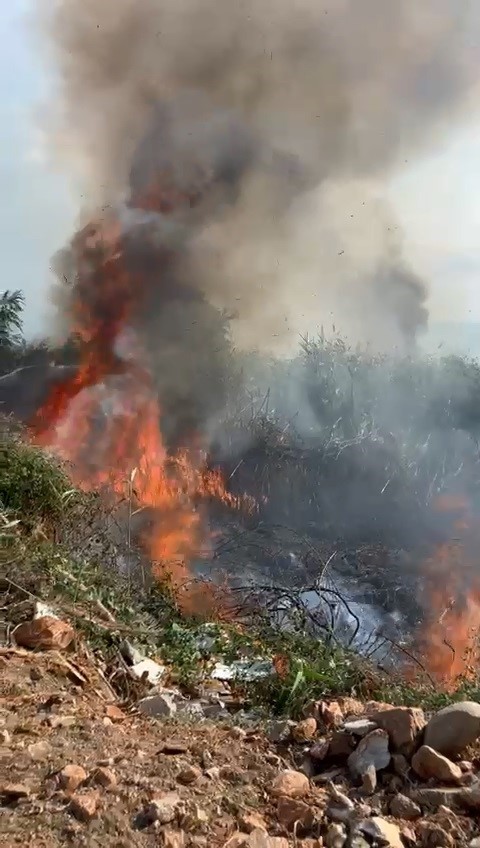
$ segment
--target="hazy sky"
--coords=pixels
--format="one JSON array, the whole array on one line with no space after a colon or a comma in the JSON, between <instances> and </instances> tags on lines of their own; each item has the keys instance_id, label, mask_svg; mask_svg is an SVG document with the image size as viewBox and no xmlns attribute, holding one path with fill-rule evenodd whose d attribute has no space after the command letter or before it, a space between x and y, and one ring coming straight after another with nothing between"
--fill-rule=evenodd
<instances>
[{"instance_id":1,"label":"hazy sky","mask_svg":"<svg viewBox=\"0 0 480 848\"><path fill-rule=\"evenodd\" d=\"M0 228L2 275L0 290L21 288L27 296L26 330L29 335L45 329L48 310L47 294L50 257L69 235L75 219L76 201L70 194L66 180L50 171L43 156L35 121L35 110L48 90L49 78L23 18L31 0L3 0L0 13L0 101L2 110L0 144L0 182L3 198L0 210ZM417 269L425 274L431 289L431 315L434 320L480 320L480 295L478 287L480 276L480 127L476 124L459 130L444 140L444 147L422 162L410 162L389 186L389 193L405 230L406 249Z\"/></svg>"}]
</instances>

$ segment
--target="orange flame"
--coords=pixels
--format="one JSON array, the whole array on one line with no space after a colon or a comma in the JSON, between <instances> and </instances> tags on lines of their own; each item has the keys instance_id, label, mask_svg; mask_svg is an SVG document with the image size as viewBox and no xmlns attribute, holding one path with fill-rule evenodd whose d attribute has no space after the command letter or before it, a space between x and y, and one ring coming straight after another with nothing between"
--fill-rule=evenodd
<instances>
[{"instance_id":1,"label":"orange flame","mask_svg":"<svg viewBox=\"0 0 480 848\"><path fill-rule=\"evenodd\" d=\"M215 499L233 508L253 508L252 499L234 497L227 492L220 473L207 468L205 453L196 446L178 450L173 456L168 453L161 434L159 404L140 351L135 349L127 360L116 352L123 333L134 324L136 304L144 297L146 282L127 272L122 253L119 227L114 220L105 228L89 226L72 242L78 272L71 312L73 327L82 344L82 363L73 378L55 387L31 424L37 442L53 449L71 465L74 483L87 490L106 487L116 496L133 498L135 512L147 510L153 517L142 541L151 561L153 574L169 578L184 612L211 613L217 604L215 592L193 582L189 569L192 559L204 556L208 549L209 535L202 507L207 500ZM115 391L105 388L105 378L120 374L120 384ZM105 414L104 402L110 403L110 410Z\"/></svg>"},{"instance_id":2,"label":"orange flame","mask_svg":"<svg viewBox=\"0 0 480 848\"><path fill-rule=\"evenodd\" d=\"M472 519L468 502L465 498L455 495L443 495L436 500L435 507L438 511L451 514L457 539L440 545L424 565L427 600L431 614L419 637L419 646L424 666L431 676L446 690L453 690L461 679L468 680L476 674L476 666L479 659L480 613L480 576L474 567L475 562L470 552L478 548L474 539L475 524Z\"/></svg>"}]
</instances>

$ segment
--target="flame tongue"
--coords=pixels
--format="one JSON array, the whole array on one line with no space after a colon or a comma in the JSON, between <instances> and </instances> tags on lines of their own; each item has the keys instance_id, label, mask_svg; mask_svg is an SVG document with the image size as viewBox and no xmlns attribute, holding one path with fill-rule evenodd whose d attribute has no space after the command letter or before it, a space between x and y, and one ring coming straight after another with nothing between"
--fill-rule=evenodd
<instances>
[{"instance_id":1,"label":"flame tongue","mask_svg":"<svg viewBox=\"0 0 480 848\"><path fill-rule=\"evenodd\" d=\"M475 564L478 547L477 530L468 502L462 497L451 495L438 498L435 504L437 511L451 515L456 538L439 546L424 565L426 599L429 609L426 624L418 639L421 656L426 669L435 680L447 690L453 690L461 679L471 679L476 673L479 658L480 610L480 584L475 576L477 570Z\"/></svg>"},{"instance_id":2,"label":"flame tongue","mask_svg":"<svg viewBox=\"0 0 480 848\"><path fill-rule=\"evenodd\" d=\"M206 499L215 498L235 509L241 503L227 493L219 473L207 469L204 453L195 444L169 455L163 440L160 426L161 408L134 328L138 311L145 308L148 282L142 274L129 272L119 221L111 220L106 227L89 226L75 237L73 248L78 277L73 289L71 309L73 329L81 341L81 363L75 376L55 385L46 403L31 423L37 442L49 446L70 463L75 482L86 490L104 486L121 499L129 492L135 512L148 511L151 526L141 539L157 573L168 573L184 609L192 612L212 608L215 593L193 587L188 567L191 560L204 554L209 538L201 506Z\"/></svg>"}]
</instances>

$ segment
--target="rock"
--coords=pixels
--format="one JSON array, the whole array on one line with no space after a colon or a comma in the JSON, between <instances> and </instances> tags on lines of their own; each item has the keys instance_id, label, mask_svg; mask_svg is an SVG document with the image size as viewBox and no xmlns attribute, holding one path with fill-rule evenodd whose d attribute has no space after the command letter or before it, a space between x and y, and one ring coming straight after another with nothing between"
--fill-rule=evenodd
<instances>
[{"instance_id":1,"label":"rock","mask_svg":"<svg viewBox=\"0 0 480 848\"><path fill-rule=\"evenodd\" d=\"M362 777L372 765L377 771L387 767L391 759L389 749L389 738L387 732L382 729L378 729L371 732L361 740L356 750L348 757L348 766L353 776L357 778Z\"/></svg>"},{"instance_id":2,"label":"rock","mask_svg":"<svg viewBox=\"0 0 480 848\"><path fill-rule=\"evenodd\" d=\"M249 844L249 839L247 834L241 833L236 833L228 839L226 843L224 843L223 848L248 848Z\"/></svg>"},{"instance_id":3,"label":"rock","mask_svg":"<svg viewBox=\"0 0 480 848\"><path fill-rule=\"evenodd\" d=\"M342 724L344 719L342 711L338 702L334 701L329 703L322 701L318 706L318 712L321 719L327 727L338 727Z\"/></svg>"},{"instance_id":4,"label":"rock","mask_svg":"<svg viewBox=\"0 0 480 848\"><path fill-rule=\"evenodd\" d=\"M417 740L426 723L424 712L420 708L400 707L396 707L388 710L381 710L370 715L370 719L379 727L387 732L393 749L398 752L410 753L414 748Z\"/></svg>"},{"instance_id":5,"label":"rock","mask_svg":"<svg viewBox=\"0 0 480 848\"><path fill-rule=\"evenodd\" d=\"M74 795L71 799L69 806L70 812L80 821L85 822L89 822L95 817L99 803L99 794L96 790L88 793Z\"/></svg>"},{"instance_id":6,"label":"rock","mask_svg":"<svg viewBox=\"0 0 480 848\"><path fill-rule=\"evenodd\" d=\"M318 839L308 838L309 839L304 839L298 844L300 848L324 848L324 844L323 840L320 836Z\"/></svg>"},{"instance_id":7,"label":"rock","mask_svg":"<svg viewBox=\"0 0 480 848\"><path fill-rule=\"evenodd\" d=\"M416 774L423 779L427 780L433 778L444 783L458 783L461 781L463 774L459 766L453 763L446 757L439 753L431 747L423 744L414 755L411 762L412 767Z\"/></svg>"},{"instance_id":8,"label":"rock","mask_svg":"<svg viewBox=\"0 0 480 848\"><path fill-rule=\"evenodd\" d=\"M315 743L309 751L309 755L314 762L322 762L328 756L330 744L329 741L325 739L321 739Z\"/></svg>"},{"instance_id":9,"label":"rock","mask_svg":"<svg viewBox=\"0 0 480 848\"><path fill-rule=\"evenodd\" d=\"M22 647L34 650L45 651L57 650L62 651L67 649L75 639L75 633L70 624L52 616L43 616L23 623L17 626L11 634L14 639L16 644Z\"/></svg>"},{"instance_id":10,"label":"rock","mask_svg":"<svg viewBox=\"0 0 480 848\"><path fill-rule=\"evenodd\" d=\"M242 831L249 834L258 829L267 831L267 826L262 816L257 813L244 813L239 816L238 821L239 826Z\"/></svg>"},{"instance_id":11,"label":"rock","mask_svg":"<svg viewBox=\"0 0 480 848\"><path fill-rule=\"evenodd\" d=\"M138 709L145 715L156 718L161 717L171 717L177 713L177 706L173 697L169 694L156 694L142 699L138 702Z\"/></svg>"},{"instance_id":12,"label":"rock","mask_svg":"<svg viewBox=\"0 0 480 848\"><path fill-rule=\"evenodd\" d=\"M470 841L469 844L469 848L480 848L480 837L476 837Z\"/></svg>"},{"instance_id":13,"label":"rock","mask_svg":"<svg viewBox=\"0 0 480 848\"><path fill-rule=\"evenodd\" d=\"M32 760L36 762L41 762L47 759L51 755L52 751L51 745L46 741L38 741L40 742L33 743L28 746L28 752Z\"/></svg>"},{"instance_id":14,"label":"rock","mask_svg":"<svg viewBox=\"0 0 480 848\"><path fill-rule=\"evenodd\" d=\"M316 773L316 767L313 761L307 755L303 760L298 769L301 773L305 774L308 779L311 780L315 777Z\"/></svg>"},{"instance_id":15,"label":"rock","mask_svg":"<svg viewBox=\"0 0 480 848\"><path fill-rule=\"evenodd\" d=\"M404 755L396 753L392 755L392 764L395 774L401 777L405 777L408 772L410 767L408 761Z\"/></svg>"},{"instance_id":16,"label":"rock","mask_svg":"<svg viewBox=\"0 0 480 848\"><path fill-rule=\"evenodd\" d=\"M437 823L429 821L421 821L417 827L417 834L421 840L421 844L427 846L427 848L455 848L456 843L452 836L448 833Z\"/></svg>"},{"instance_id":17,"label":"rock","mask_svg":"<svg viewBox=\"0 0 480 848\"><path fill-rule=\"evenodd\" d=\"M62 789L67 793L74 793L80 785L86 781L87 777L86 771L79 764L69 764L62 769L58 774L58 783L61 789Z\"/></svg>"},{"instance_id":18,"label":"rock","mask_svg":"<svg viewBox=\"0 0 480 848\"><path fill-rule=\"evenodd\" d=\"M0 745L4 745L7 746L11 743L11 738L10 734L7 729L3 729L1 730L0 731Z\"/></svg>"},{"instance_id":19,"label":"rock","mask_svg":"<svg viewBox=\"0 0 480 848\"><path fill-rule=\"evenodd\" d=\"M404 785L404 780L396 774L390 775L385 774L384 777L383 782L388 791L392 793L398 793L403 791Z\"/></svg>"},{"instance_id":20,"label":"rock","mask_svg":"<svg viewBox=\"0 0 480 848\"><path fill-rule=\"evenodd\" d=\"M377 784L377 776L375 766L371 764L367 769L362 776L362 791L367 795L372 795L375 791Z\"/></svg>"},{"instance_id":21,"label":"rock","mask_svg":"<svg viewBox=\"0 0 480 848\"><path fill-rule=\"evenodd\" d=\"M19 783L6 783L0 787L0 796L4 798L9 803L16 801L22 798L26 798L30 796L30 790L25 784Z\"/></svg>"},{"instance_id":22,"label":"rock","mask_svg":"<svg viewBox=\"0 0 480 848\"><path fill-rule=\"evenodd\" d=\"M309 793L310 784L308 778L301 772L286 769L279 774L275 780L272 787L271 793L276 796L285 796L291 798L299 798L304 796Z\"/></svg>"},{"instance_id":23,"label":"rock","mask_svg":"<svg viewBox=\"0 0 480 848\"><path fill-rule=\"evenodd\" d=\"M370 718L377 713L382 712L389 710L395 709L394 705L384 702L373 701L369 701L365 704L363 713L366 717Z\"/></svg>"},{"instance_id":24,"label":"rock","mask_svg":"<svg viewBox=\"0 0 480 848\"><path fill-rule=\"evenodd\" d=\"M278 819L281 824L289 830L301 831L306 832L311 830L315 820L315 815L311 807L302 801L289 797L281 796L278 801L277 810Z\"/></svg>"},{"instance_id":25,"label":"rock","mask_svg":"<svg viewBox=\"0 0 480 848\"><path fill-rule=\"evenodd\" d=\"M418 844L415 832L413 829L405 825L401 827L401 833L402 839L405 845L413 848Z\"/></svg>"},{"instance_id":26,"label":"rock","mask_svg":"<svg viewBox=\"0 0 480 848\"><path fill-rule=\"evenodd\" d=\"M240 767L233 765L225 765L220 768L219 775L221 779L234 785L240 786L250 782L249 778Z\"/></svg>"},{"instance_id":27,"label":"rock","mask_svg":"<svg viewBox=\"0 0 480 848\"><path fill-rule=\"evenodd\" d=\"M390 803L390 814L396 818L408 821L412 821L422 816L422 811L419 805L409 797L399 793L394 797Z\"/></svg>"},{"instance_id":28,"label":"rock","mask_svg":"<svg viewBox=\"0 0 480 848\"><path fill-rule=\"evenodd\" d=\"M338 760L343 760L348 758L352 752L355 746L355 744L352 736L344 731L337 731L332 734L330 741L328 752L329 757Z\"/></svg>"},{"instance_id":29,"label":"rock","mask_svg":"<svg viewBox=\"0 0 480 848\"><path fill-rule=\"evenodd\" d=\"M280 837L270 837L262 830L255 830L248 838L247 844L248 848L289 848L288 840Z\"/></svg>"},{"instance_id":30,"label":"rock","mask_svg":"<svg viewBox=\"0 0 480 848\"><path fill-rule=\"evenodd\" d=\"M352 800L333 786L331 790L330 799L326 811L327 817L333 821L339 823L345 823L350 819L354 810L354 804Z\"/></svg>"},{"instance_id":31,"label":"rock","mask_svg":"<svg viewBox=\"0 0 480 848\"><path fill-rule=\"evenodd\" d=\"M336 766L329 769L318 774L314 777L312 782L315 784L328 784L337 778L345 776L345 769L342 767Z\"/></svg>"},{"instance_id":32,"label":"rock","mask_svg":"<svg viewBox=\"0 0 480 848\"><path fill-rule=\"evenodd\" d=\"M201 764L202 768L206 771L214 767L214 760L212 754L206 748L201 755Z\"/></svg>"},{"instance_id":33,"label":"rock","mask_svg":"<svg viewBox=\"0 0 480 848\"><path fill-rule=\"evenodd\" d=\"M404 848L399 827L376 815L370 819L366 819L358 825L358 829L362 833L373 839L380 845L390 848Z\"/></svg>"},{"instance_id":34,"label":"rock","mask_svg":"<svg viewBox=\"0 0 480 848\"><path fill-rule=\"evenodd\" d=\"M113 704L109 704L106 708L106 716L114 723L118 723L123 722L126 718L125 713L117 706Z\"/></svg>"},{"instance_id":35,"label":"rock","mask_svg":"<svg viewBox=\"0 0 480 848\"><path fill-rule=\"evenodd\" d=\"M452 756L460 754L470 745L476 741L480 734L480 704L466 701L454 704L444 708L431 718L425 730L424 744L447 756Z\"/></svg>"},{"instance_id":36,"label":"rock","mask_svg":"<svg viewBox=\"0 0 480 848\"><path fill-rule=\"evenodd\" d=\"M218 713L218 709L219 705L215 705L211 708L207 706L205 709L199 701L184 701L180 702L176 701L177 713L190 720L195 720L200 721L206 717L208 712L209 717L215 717Z\"/></svg>"},{"instance_id":37,"label":"rock","mask_svg":"<svg viewBox=\"0 0 480 848\"><path fill-rule=\"evenodd\" d=\"M157 822L161 825L171 824L176 818L181 806L181 799L177 793L168 793L168 794L152 800L145 810L144 815L145 821L149 823Z\"/></svg>"},{"instance_id":38,"label":"rock","mask_svg":"<svg viewBox=\"0 0 480 848\"><path fill-rule=\"evenodd\" d=\"M205 771L205 775L211 780L218 780L220 777L220 768L218 767L213 767Z\"/></svg>"},{"instance_id":39,"label":"rock","mask_svg":"<svg viewBox=\"0 0 480 848\"><path fill-rule=\"evenodd\" d=\"M324 844L325 848L343 848L347 840L347 836L346 831L343 825L338 823L333 823L328 826L327 832L324 837Z\"/></svg>"},{"instance_id":40,"label":"rock","mask_svg":"<svg viewBox=\"0 0 480 848\"><path fill-rule=\"evenodd\" d=\"M245 738L248 732L242 727L238 726L234 726L229 729L229 734L233 739L241 740Z\"/></svg>"},{"instance_id":41,"label":"rock","mask_svg":"<svg viewBox=\"0 0 480 848\"><path fill-rule=\"evenodd\" d=\"M469 761L465 760L463 760L459 762L458 761L458 765L462 771L462 773L468 773L473 771L473 763Z\"/></svg>"},{"instance_id":42,"label":"rock","mask_svg":"<svg viewBox=\"0 0 480 848\"><path fill-rule=\"evenodd\" d=\"M355 834L350 841L350 848L370 848L369 844L360 834Z\"/></svg>"},{"instance_id":43,"label":"rock","mask_svg":"<svg viewBox=\"0 0 480 848\"><path fill-rule=\"evenodd\" d=\"M477 779L471 786L465 787L460 796L460 799L463 805L470 809L480 810L480 783Z\"/></svg>"},{"instance_id":44,"label":"rock","mask_svg":"<svg viewBox=\"0 0 480 848\"><path fill-rule=\"evenodd\" d=\"M296 725L292 730L292 736L295 742L300 743L304 743L312 740L317 732L317 721L313 718L307 718Z\"/></svg>"},{"instance_id":45,"label":"rock","mask_svg":"<svg viewBox=\"0 0 480 848\"><path fill-rule=\"evenodd\" d=\"M269 722L266 727L266 734L269 741L273 743L277 743L286 742L291 737L292 731L295 726L295 722L288 720L278 720Z\"/></svg>"},{"instance_id":46,"label":"rock","mask_svg":"<svg viewBox=\"0 0 480 848\"><path fill-rule=\"evenodd\" d=\"M197 781L202 775L202 773L200 769L192 765L187 765L181 769L177 776L178 782L187 785L191 784Z\"/></svg>"},{"instance_id":47,"label":"rock","mask_svg":"<svg viewBox=\"0 0 480 848\"><path fill-rule=\"evenodd\" d=\"M185 848L186 844L186 835L184 831L164 830L162 834L162 840L161 845L165 848Z\"/></svg>"},{"instance_id":48,"label":"rock","mask_svg":"<svg viewBox=\"0 0 480 848\"><path fill-rule=\"evenodd\" d=\"M378 728L377 724L369 719L364 718L360 718L344 722L343 729L346 733L362 738L374 730Z\"/></svg>"},{"instance_id":49,"label":"rock","mask_svg":"<svg viewBox=\"0 0 480 848\"><path fill-rule=\"evenodd\" d=\"M115 773L111 769L104 767L99 767L92 773L92 781L98 784L107 789L112 789L117 785L117 781Z\"/></svg>"},{"instance_id":50,"label":"rock","mask_svg":"<svg viewBox=\"0 0 480 848\"><path fill-rule=\"evenodd\" d=\"M460 788L440 787L424 787L426 788L417 789L410 791L410 798L416 802L422 807L430 808L434 810L443 805L452 808L460 806L462 801L462 794L465 790Z\"/></svg>"},{"instance_id":51,"label":"rock","mask_svg":"<svg viewBox=\"0 0 480 848\"><path fill-rule=\"evenodd\" d=\"M344 716L348 718L363 716L365 713L365 705L357 699L347 696L338 699L339 706Z\"/></svg>"},{"instance_id":52,"label":"rock","mask_svg":"<svg viewBox=\"0 0 480 848\"><path fill-rule=\"evenodd\" d=\"M66 728L74 727L77 723L77 718L74 716L50 716L47 721L48 725L53 729Z\"/></svg>"}]
</instances>

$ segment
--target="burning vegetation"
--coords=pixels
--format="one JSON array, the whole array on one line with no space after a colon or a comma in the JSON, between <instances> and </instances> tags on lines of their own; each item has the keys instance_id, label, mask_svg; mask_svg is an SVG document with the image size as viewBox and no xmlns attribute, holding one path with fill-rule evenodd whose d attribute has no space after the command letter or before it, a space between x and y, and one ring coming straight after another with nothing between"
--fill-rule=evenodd
<instances>
[{"instance_id":1,"label":"burning vegetation","mask_svg":"<svg viewBox=\"0 0 480 848\"><path fill-rule=\"evenodd\" d=\"M302 629L329 639L351 639L352 620L373 620L381 635L363 651L379 657L379 639L390 652L394 643L408 666L415 637L420 666L445 686L473 673L479 616L476 528L480 502L478 364L451 359L429 361L418 354L417 338L427 319L425 282L409 266L383 187L400 160L425 149L449 120L459 118L478 90L478 63L466 34L473 11L446 0L388 6L381 0L323 3L275 4L275 22L269 2L131 0L68 2L50 4L47 17L60 71L54 149L83 180L89 202L78 231L56 258L57 329L75 344L69 368L46 381L42 399L31 371L3 378L3 400L27 422L35 443L54 451L68 466L75 484L87 491L102 489L114 502L124 501L137 519L136 536L155 576L172 580L180 608L189 613L231 614L239 584L267 576L256 600L278 617L278 592L292 614L291 587L296 589ZM358 348L317 330L333 310ZM310 327L317 331L296 351L298 333ZM204 565L214 578L208 585L193 580ZM224 571L229 579L229 598L215 580ZM394 637L386 632L387 617L396 623Z\"/></svg>"}]
</instances>

